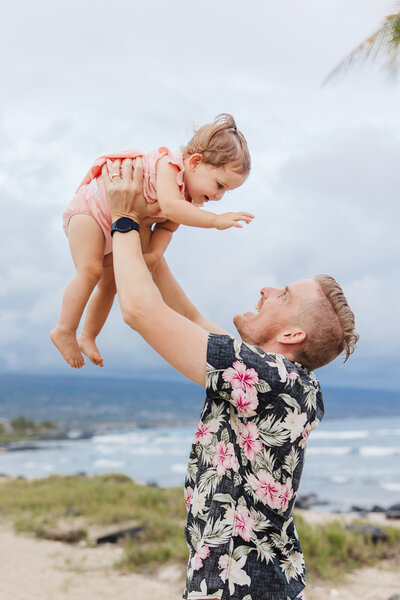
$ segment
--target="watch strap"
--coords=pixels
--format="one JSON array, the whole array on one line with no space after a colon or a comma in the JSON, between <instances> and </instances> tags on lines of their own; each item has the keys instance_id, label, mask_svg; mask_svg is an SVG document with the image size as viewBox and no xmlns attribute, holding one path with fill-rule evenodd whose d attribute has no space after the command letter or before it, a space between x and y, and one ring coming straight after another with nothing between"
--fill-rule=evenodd
<instances>
[{"instance_id":1,"label":"watch strap","mask_svg":"<svg viewBox=\"0 0 400 600\"><path fill-rule=\"evenodd\" d=\"M121 233L125 233L130 231L135 230L139 232L140 228L138 223L131 219L127 217L122 217L113 222L111 228L111 237L117 231Z\"/></svg>"}]
</instances>

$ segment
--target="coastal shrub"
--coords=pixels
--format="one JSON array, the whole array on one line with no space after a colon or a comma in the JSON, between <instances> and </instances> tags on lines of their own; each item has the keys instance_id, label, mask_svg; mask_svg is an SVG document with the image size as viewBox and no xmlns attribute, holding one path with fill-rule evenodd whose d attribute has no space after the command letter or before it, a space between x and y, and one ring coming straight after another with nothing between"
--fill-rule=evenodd
<instances>
[{"instance_id":1,"label":"coastal shrub","mask_svg":"<svg viewBox=\"0 0 400 600\"><path fill-rule=\"evenodd\" d=\"M137 484L125 475L113 474L88 477L84 475L56 476L31 481L15 479L0 484L0 518L12 520L17 531L33 532L37 537L49 537L68 532L87 531L89 545L93 545L101 527L120 529L133 526L143 527L137 538L125 541L123 555L117 566L120 570L133 571L153 570L164 563L178 563L184 567L187 562L188 554L184 533L186 510L182 488L162 488ZM370 538L356 531L351 531L338 521L312 526L295 513L295 521L305 557L309 581L315 578L333 579L339 577L357 567L372 564L378 560L400 554L400 529L385 528L388 540L374 544ZM91 525L98 531L95 536L90 537Z\"/></svg>"},{"instance_id":2,"label":"coastal shrub","mask_svg":"<svg viewBox=\"0 0 400 600\"><path fill-rule=\"evenodd\" d=\"M299 516L295 514L295 522L304 554L308 578L316 577L324 579L335 579L348 572L360 567L374 564L379 560L400 553L400 531L393 528L381 527L387 532L387 541L374 543L369 535L364 535L358 532L347 529L345 525L337 521L312 526Z\"/></svg>"}]
</instances>

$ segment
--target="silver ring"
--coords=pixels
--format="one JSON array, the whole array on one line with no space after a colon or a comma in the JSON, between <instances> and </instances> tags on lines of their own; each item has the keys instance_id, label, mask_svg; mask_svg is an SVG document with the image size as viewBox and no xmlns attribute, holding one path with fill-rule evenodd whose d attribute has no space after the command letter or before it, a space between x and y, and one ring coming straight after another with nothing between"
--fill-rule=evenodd
<instances>
[{"instance_id":1,"label":"silver ring","mask_svg":"<svg viewBox=\"0 0 400 600\"><path fill-rule=\"evenodd\" d=\"M111 179L113 179L115 177L120 177L120 173L114 173L111 175Z\"/></svg>"}]
</instances>

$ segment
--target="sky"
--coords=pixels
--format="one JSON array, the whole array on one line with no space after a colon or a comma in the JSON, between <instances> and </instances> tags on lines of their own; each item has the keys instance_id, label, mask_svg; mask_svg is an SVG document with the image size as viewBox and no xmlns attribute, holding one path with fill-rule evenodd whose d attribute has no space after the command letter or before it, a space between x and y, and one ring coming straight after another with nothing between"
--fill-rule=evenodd
<instances>
[{"instance_id":1,"label":"sky","mask_svg":"<svg viewBox=\"0 0 400 600\"><path fill-rule=\"evenodd\" d=\"M3 216L0 223L0 373L24 373L134 377L173 377L172 370L122 321L117 300L98 342L106 363L102 371L89 363L78 373L65 364L48 339L48 332L57 322L63 289L75 272L61 223L63 210L94 159L105 152L132 147L148 150L164 145L177 150L190 139L193 129L213 120L218 113L231 112L248 141L252 159L251 175L242 187L226 194L215 211L246 210L256 215L253 223L245 228L220 231L180 227L165 255L173 273L203 314L235 334L232 316L254 308L262 286L281 286L317 273L330 273L340 282L355 314L360 338L358 349L344 366L339 359L316 374L328 385L399 389L400 316L399 172L400 148L399 81L374 65L352 68L323 87L325 77L349 51L373 32L398 5L388 0L219 1L138 3L131 0L58 2L17 0L3 7L0 25L0 199Z\"/></svg>"}]
</instances>

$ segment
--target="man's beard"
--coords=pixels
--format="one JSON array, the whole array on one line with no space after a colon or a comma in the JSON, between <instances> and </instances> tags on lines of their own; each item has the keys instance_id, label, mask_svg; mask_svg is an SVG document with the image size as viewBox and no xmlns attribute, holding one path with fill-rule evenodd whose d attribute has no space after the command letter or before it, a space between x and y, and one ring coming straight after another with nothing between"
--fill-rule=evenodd
<instances>
[{"instance_id":1,"label":"man's beard","mask_svg":"<svg viewBox=\"0 0 400 600\"><path fill-rule=\"evenodd\" d=\"M260 327L257 317L259 315L253 315L254 318L246 318L243 314L234 315L233 322L241 339L246 343L260 347L269 342L274 336L275 328Z\"/></svg>"}]
</instances>

